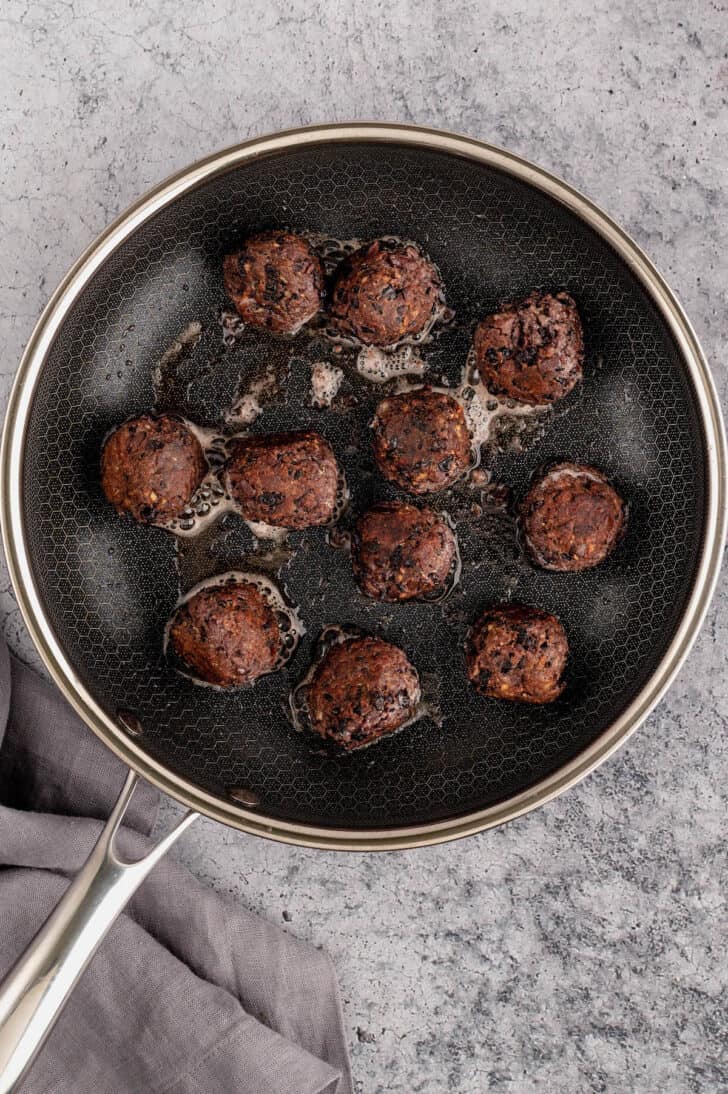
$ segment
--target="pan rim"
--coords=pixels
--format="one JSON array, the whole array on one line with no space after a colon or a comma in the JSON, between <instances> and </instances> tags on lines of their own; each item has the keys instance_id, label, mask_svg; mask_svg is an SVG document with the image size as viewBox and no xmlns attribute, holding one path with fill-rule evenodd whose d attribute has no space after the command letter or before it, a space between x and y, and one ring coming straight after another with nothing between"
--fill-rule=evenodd
<instances>
[{"instance_id":1,"label":"pan rim","mask_svg":"<svg viewBox=\"0 0 728 1094\"><path fill-rule=\"evenodd\" d=\"M432 128L375 122L358 122L309 126L251 139L213 154L170 176L137 200L94 240L66 275L46 305L28 341L11 390L0 448L0 527L11 580L25 624L48 673L83 720L119 758L160 789L189 808L242 831L286 843L328 850L398 850L441 843L495 827L541 806L583 779L621 746L653 710L675 678L696 639L717 583L726 531L726 443L720 405L707 361L692 327L674 293L641 248L606 213L569 184L518 155L472 138ZM355 829L319 827L268 817L206 793L146 754L97 704L74 670L49 622L33 575L25 535L22 498L22 475L25 438L35 390L46 358L66 314L97 271L133 231L181 195L251 159L274 155L299 147L336 143L389 143L447 153L498 169L536 188L562 204L601 236L628 266L660 312L678 346L694 392L700 416L706 463L706 507L701 553L690 598L671 641L655 670L632 702L593 743L543 780L496 805L421 825Z\"/></svg>"}]
</instances>

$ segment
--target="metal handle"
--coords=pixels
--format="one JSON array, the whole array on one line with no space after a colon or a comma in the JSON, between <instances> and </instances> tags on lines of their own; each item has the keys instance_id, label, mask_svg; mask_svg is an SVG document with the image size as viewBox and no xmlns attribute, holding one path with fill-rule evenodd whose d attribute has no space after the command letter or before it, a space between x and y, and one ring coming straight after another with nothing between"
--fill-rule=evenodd
<instances>
[{"instance_id":1,"label":"metal handle","mask_svg":"<svg viewBox=\"0 0 728 1094\"><path fill-rule=\"evenodd\" d=\"M112 813L89 857L55 909L0 985L0 1094L12 1092L25 1075L54 1025L75 985L114 921L146 876L198 814L187 813L170 833L145 857L133 863L123 862L114 851L114 839L137 782L136 773L130 772Z\"/></svg>"}]
</instances>

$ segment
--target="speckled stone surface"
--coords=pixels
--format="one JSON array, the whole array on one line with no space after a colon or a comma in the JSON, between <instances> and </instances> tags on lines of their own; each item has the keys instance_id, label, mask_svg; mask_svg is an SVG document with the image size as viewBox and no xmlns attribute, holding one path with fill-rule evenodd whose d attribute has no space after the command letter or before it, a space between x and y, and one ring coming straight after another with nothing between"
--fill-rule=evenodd
<instances>
[{"instance_id":1,"label":"speckled stone surface","mask_svg":"<svg viewBox=\"0 0 728 1094\"><path fill-rule=\"evenodd\" d=\"M0 241L0 399L4 400L26 337L56 282L96 233L151 184L202 155L249 136L309 122L362 118L409 121L459 130L520 152L562 176L609 210L648 251L679 294L703 342L723 397L728 387L728 38L728 6L711 0L657 5L577 0L566 9L544 0L511 3L335 0L331 5L224 0L125 2L113 8L86 0L4 1L0 15L1 192ZM726 787L728 783L728 597L720 590L697 644L670 695L621 752L577 789L508 827L450 846L385 856L340 857L255 841L202 820L184 837L178 853L200 878L330 952L338 968L359 1094L628 1091L641 1093L727 1090ZM2 570L0 612L9 643L29 661L35 660Z\"/></svg>"}]
</instances>

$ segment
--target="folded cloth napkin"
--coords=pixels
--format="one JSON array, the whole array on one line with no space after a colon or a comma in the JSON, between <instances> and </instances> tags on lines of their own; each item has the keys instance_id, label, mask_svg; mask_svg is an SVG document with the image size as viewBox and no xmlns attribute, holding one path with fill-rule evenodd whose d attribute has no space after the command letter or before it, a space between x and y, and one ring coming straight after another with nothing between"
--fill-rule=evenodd
<instances>
[{"instance_id":1,"label":"folded cloth napkin","mask_svg":"<svg viewBox=\"0 0 728 1094\"><path fill-rule=\"evenodd\" d=\"M186 870L168 858L157 865L113 927L90 964L20 1089L30 1094L352 1094L351 1078L335 974L328 957L200 885ZM74 715L57 691L13 658L0 638L0 976L4 975L55 905L92 848L123 784L126 769ZM158 806L158 792L143 782L134 795L118 838L120 851L131 860L147 852Z\"/></svg>"}]
</instances>

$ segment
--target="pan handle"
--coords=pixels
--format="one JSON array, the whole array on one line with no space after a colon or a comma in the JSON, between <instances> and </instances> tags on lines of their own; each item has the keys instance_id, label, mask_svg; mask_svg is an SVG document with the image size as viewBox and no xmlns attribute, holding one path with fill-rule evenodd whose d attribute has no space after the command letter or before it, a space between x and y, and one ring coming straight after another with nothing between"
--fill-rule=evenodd
<instances>
[{"instance_id":1,"label":"pan handle","mask_svg":"<svg viewBox=\"0 0 728 1094\"><path fill-rule=\"evenodd\" d=\"M0 1094L12 1092L24 1077L55 1023L72 990L114 921L146 876L198 814L193 812L187 813L167 836L145 857L133 863L123 862L114 850L114 839L137 782L137 774L129 772L119 798L91 854L55 909L0 985Z\"/></svg>"}]
</instances>

